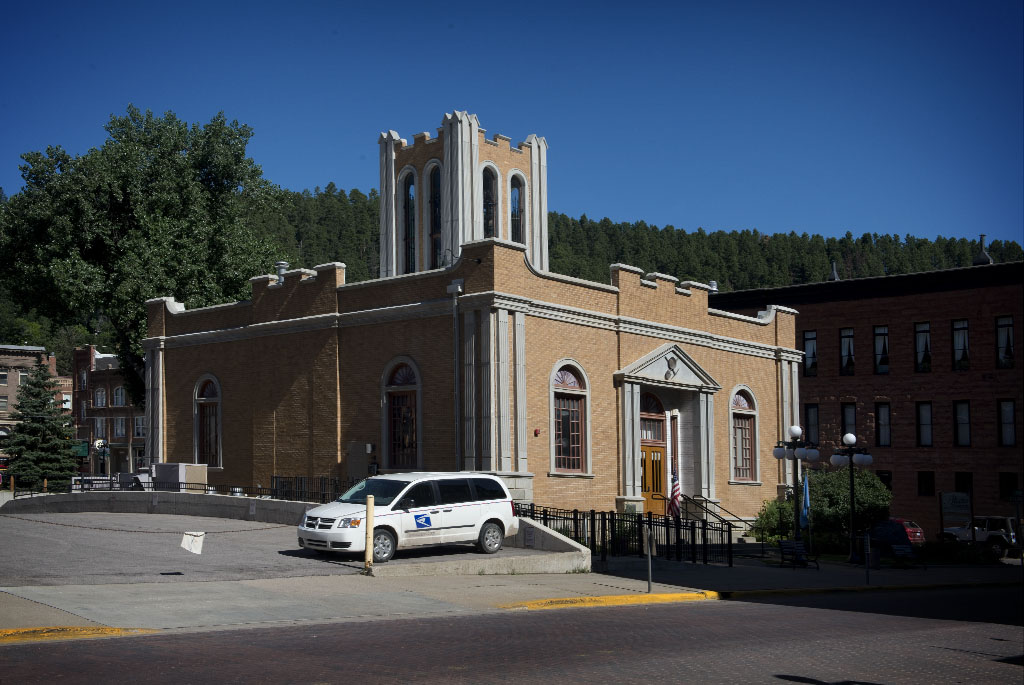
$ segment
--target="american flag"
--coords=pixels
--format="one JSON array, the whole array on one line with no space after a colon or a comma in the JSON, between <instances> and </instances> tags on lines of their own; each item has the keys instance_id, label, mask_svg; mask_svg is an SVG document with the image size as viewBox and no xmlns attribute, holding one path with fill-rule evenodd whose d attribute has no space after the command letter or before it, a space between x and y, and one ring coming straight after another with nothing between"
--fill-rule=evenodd
<instances>
[{"instance_id":1,"label":"american flag","mask_svg":"<svg viewBox=\"0 0 1024 685\"><path fill-rule=\"evenodd\" d=\"M670 497L668 503L668 515L675 517L679 517L681 514L680 508L681 496L681 491L677 473L672 474Z\"/></svg>"}]
</instances>

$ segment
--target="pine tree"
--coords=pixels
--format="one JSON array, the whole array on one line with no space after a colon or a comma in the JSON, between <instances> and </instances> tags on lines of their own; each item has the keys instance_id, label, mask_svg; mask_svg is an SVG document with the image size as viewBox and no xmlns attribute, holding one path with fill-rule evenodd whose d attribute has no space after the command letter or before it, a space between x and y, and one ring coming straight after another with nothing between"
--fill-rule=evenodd
<instances>
[{"instance_id":1,"label":"pine tree","mask_svg":"<svg viewBox=\"0 0 1024 685\"><path fill-rule=\"evenodd\" d=\"M78 468L71 450L71 434L68 419L54 399L57 385L47 367L39 362L27 379L18 389L18 408L10 414L16 422L4 446L6 453L10 456L9 471L15 478L17 484L26 487L41 486L43 479L47 479L49 488L59 488L67 485Z\"/></svg>"}]
</instances>

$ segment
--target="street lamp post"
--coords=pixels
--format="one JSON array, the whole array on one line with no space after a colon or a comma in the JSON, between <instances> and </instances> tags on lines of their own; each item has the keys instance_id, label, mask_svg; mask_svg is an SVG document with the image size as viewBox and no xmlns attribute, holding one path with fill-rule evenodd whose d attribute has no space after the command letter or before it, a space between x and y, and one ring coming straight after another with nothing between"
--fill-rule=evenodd
<instances>
[{"instance_id":1,"label":"street lamp post","mask_svg":"<svg viewBox=\"0 0 1024 685\"><path fill-rule=\"evenodd\" d=\"M791 440L785 441L779 441L773 451L773 455L777 460L787 459L793 461L793 493L794 515L794 539L800 539L800 512L798 500L799 496L799 476L796 462L805 460L810 463L814 463L819 459L820 455L816 444L801 440L802 430L800 426L795 425L789 427L788 432Z\"/></svg>"},{"instance_id":2,"label":"street lamp post","mask_svg":"<svg viewBox=\"0 0 1024 685\"><path fill-rule=\"evenodd\" d=\"M855 526L855 495L854 466L866 467L872 465L873 459L866 448L856 448L857 437L852 433L847 433L842 437L843 447L837 449L830 459L832 465L838 467L849 465L850 506L849 539L850 548L849 557L849 562L856 562L858 558L856 547Z\"/></svg>"}]
</instances>

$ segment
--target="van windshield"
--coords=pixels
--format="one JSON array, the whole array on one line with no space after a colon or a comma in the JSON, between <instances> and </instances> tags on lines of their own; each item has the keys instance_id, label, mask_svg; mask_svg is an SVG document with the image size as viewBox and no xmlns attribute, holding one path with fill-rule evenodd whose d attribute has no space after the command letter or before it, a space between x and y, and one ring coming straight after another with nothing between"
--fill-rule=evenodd
<instances>
[{"instance_id":1,"label":"van windshield","mask_svg":"<svg viewBox=\"0 0 1024 685\"><path fill-rule=\"evenodd\" d=\"M349 503L366 504L368 494L374 496L375 505L389 505L395 498L410 483L407 481L369 478L352 487L335 501L343 503Z\"/></svg>"}]
</instances>

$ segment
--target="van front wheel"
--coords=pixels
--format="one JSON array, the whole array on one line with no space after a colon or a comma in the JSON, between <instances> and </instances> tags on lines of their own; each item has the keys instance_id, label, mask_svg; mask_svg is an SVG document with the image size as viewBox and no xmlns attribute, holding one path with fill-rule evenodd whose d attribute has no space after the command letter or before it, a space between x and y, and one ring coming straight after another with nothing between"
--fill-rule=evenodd
<instances>
[{"instance_id":1,"label":"van front wheel","mask_svg":"<svg viewBox=\"0 0 1024 685\"><path fill-rule=\"evenodd\" d=\"M503 541L503 536L502 531L499 525L493 522L487 522L482 527L479 535L478 546L481 551L488 554L492 554L501 549Z\"/></svg>"},{"instance_id":2,"label":"van front wheel","mask_svg":"<svg viewBox=\"0 0 1024 685\"><path fill-rule=\"evenodd\" d=\"M382 528L374 529L373 540L373 559L374 563L386 563L394 556L396 544L394 536L390 531Z\"/></svg>"}]
</instances>

